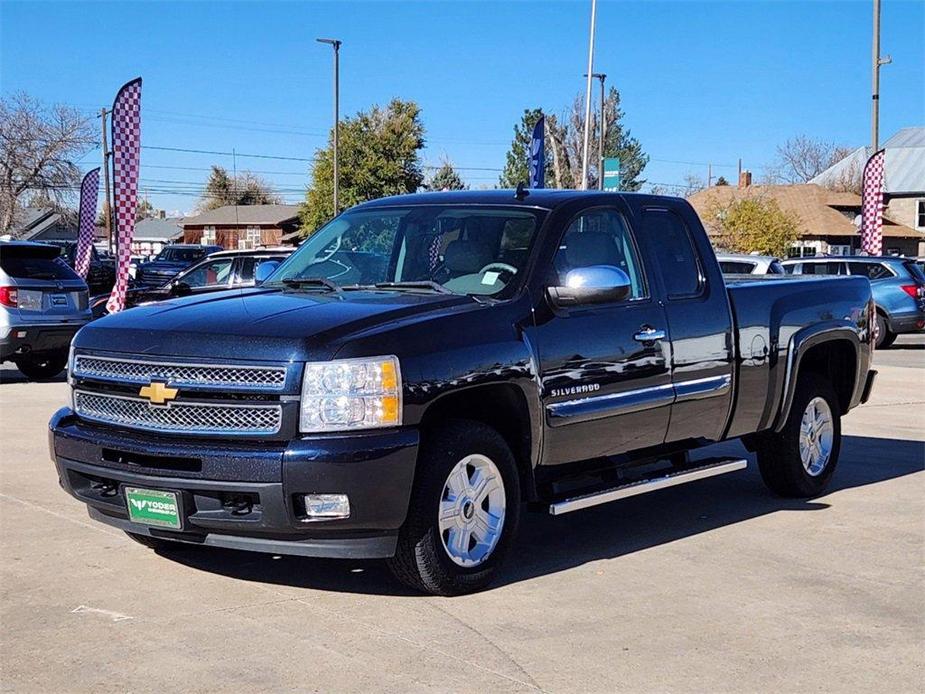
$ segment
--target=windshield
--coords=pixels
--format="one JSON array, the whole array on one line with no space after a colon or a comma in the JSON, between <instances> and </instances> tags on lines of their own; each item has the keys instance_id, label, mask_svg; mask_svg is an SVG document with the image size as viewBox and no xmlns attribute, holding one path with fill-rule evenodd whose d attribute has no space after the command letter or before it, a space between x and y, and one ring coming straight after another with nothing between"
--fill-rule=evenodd
<instances>
[{"instance_id":1,"label":"windshield","mask_svg":"<svg viewBox=\"0 0 925 694\"><path fill-rule=\"evenodd\" d=\"M439 290L460 294L495 296L514 286L518 274L522 272L542 217L542 211L472 205L468 206L420 206L347 212L314 233L267 281L265 285L297 284L301 280L322 280L344 288L401 283L411 288Z\"/></svg>"},{"instance_id":2,"label":"windshield","mask_svg":"<svg viewBox=\"0 0 925 694\"><path fill-rule=\"evenodd\" d=\"M201 258L204 254L204 250L196 248L165 248L158 255L155 260L159 261L180 262L191 262Z\"/></svg>"}]
</instances>

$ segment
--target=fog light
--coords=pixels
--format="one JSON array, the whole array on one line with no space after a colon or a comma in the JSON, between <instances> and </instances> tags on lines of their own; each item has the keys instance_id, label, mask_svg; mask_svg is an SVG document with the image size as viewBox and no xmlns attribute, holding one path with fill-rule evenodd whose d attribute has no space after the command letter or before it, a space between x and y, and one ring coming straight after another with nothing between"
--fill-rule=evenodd
<instances>
[{"instance_id":1,"label":"fog light","mask_svg":"<svg viewBox=\"0 0 925 694\"><path fill-rule=\"evenodd\" d=\"M349 517L350 513L349 497L344 494L306 494L304 498L305 509L307 520L312 520L341 519Z\"/></svg>"}]
</instances>

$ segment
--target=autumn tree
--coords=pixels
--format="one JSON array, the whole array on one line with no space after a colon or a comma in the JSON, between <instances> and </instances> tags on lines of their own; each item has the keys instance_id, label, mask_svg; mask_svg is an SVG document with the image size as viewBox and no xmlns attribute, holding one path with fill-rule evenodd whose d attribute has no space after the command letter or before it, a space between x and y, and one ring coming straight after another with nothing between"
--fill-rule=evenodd
<instances>
[{"instance_id":1,"label":"autumn tree","mask_svg":"<svg viewBox=\"0 0 925 694\"><path fill-rule=\"evenodd\" d=\"M767 175L769 182L790 184L807 182L850 154L852 149L819 139L813 139L805 135L799 135L787 140L784 144L777 147L777 159L769 168Z\"/></svg>"},{"instance_id":2,"label":"autumn tree","mask_svg":"<svg viewBox=\"0 0 925 694\"><path fill-rule=\"evenodd\" d=\"M415 102L393 99L386 107L374 106L368 111L359 113L342 121L339 132L339 206L344 209L365 201L387 196L416 192L424 180L423 169L420 153L424 145L424 127L420 118L420 108ZM300 213L303 234L309 235L333 217L333 141L330 137L328 145L317 152L310 186Z\"/></svg>"},{"instance_id":3,"label":"autumn tree","mask_svg":"<svg viewBox=\"0 0 925 694\"><path fill-rule=\"evenodd\" d=\"M81 172L76 162L96 143L94 125L78 109L65 105L46 106L27 94L21 92L0 98L0 233L8 233L25 197L42 195L57 207L75 198L81 181Z\"/></svg>"},{"instance_id":4,"label":"autumn tree","mask_svg":"<svg viewBox=\"0 0 925 694\"><path fill-rule=\"evenodd\" d=\"M704 222L715 230L715 236L722 247L737 253L755 253L785 257L789 248L798 240L801 224L799 216L792 212L782 210L775 200L757 195L748 194L741 197L732 197L725 201L713 198L709 201Z\"/></svg>"},{"instance_id":5,"label":"autumn tree","mask_svg":"<svg viewBox=\"0 0 925 694\"><path fill-rule=\"evenodd\" d=\"M206 211L229 205L243 206L265 204L281 204L281 197L274 193L270 184L259 176L247 171L234 175L230 174L221 166L213 165L210 175L198 206L201 211Z\"/></svg>"}]
</instances>

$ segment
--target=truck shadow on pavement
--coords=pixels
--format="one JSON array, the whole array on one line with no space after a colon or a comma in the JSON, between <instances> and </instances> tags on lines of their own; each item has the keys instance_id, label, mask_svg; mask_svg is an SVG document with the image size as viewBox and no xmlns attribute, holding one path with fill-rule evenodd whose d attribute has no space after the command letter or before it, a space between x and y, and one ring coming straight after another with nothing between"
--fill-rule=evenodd
<instances>
[{"instance_id":1,"label":"truck shadow on pavement","mask_svg":"<svg viewBox=\"0 0 925 694\"><path fill-rule=\"evenodd\" d=\"M747 470L631 498L559 517L538 513L524 513L517 541L491 589L578 567L597 560L615 558L777 512L823 512L838 500L829 500L837 491L871 485L925 470L925 442L853 436L844 437L842 453L829 493L815 500L784 499L773 496L763 485L752 455ZM212 548L204 551L167 553L163 556L197 569L249 581L336 592L406 596L417 595L392 579L384 562L311 559L265 555ZM747 455L740 444L733 442L710 447L698 455Z\"/></svg>"}]
</instances>

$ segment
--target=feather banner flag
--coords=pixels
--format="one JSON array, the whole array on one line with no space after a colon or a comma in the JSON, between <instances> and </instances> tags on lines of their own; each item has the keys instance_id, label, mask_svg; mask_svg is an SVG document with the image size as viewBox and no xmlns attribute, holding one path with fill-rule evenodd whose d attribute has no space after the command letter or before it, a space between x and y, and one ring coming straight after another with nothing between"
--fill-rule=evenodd
<instances>
[{"instance_id":1,"label":"feather banner flag","mask_svg":"<svg viewBox=\"0 0 925 694\"><path fill-rule=\"evenodd\" d=\"M867 162L864 169L862 187L862 207L861 240L862 250L872 256L882 256L882 230L883 218L885 150L878 150Z\"/></svg>"},{"instance_id":2,"label":"feather banner flag","mask_svg":"<svg viewBox=\"0 0 925 694\"><path fill-rule=\"evenodd\" d=\"M123 85L117 95L113 105L111 122L114 206L117 244L116 280L106 307L109 314L121 311L124 307L128 282L137 203L137 192L140 166L141 132L140 112L142 79L140 77Z\"/></svg>"},{"instance_id":3,"label":"feather banner flag","mask_svg":"<svg viewBox=\"0 0 925 694\"><path fill-rule=\"evenodd\" d=\"M83 178L80 190L79 220L77 246L74 266L76 273L86 280L88 274L91 258L91 251L95 230L97 203L99 192L100 167L88 172Z\"/></svg>"},{"instance_id":4,"label":"feather banner flag","mask_svg":"<svg viewBox=\"0 0 925 694\"><path fill-rule=\"evenodd\" d=\"M545 151L544 147L545 125L545 117L541 116L535 125L533 131L530 149L529 172L529 188L540 189L544 188L545 164Z\"/></svg>"}]
</instances>

